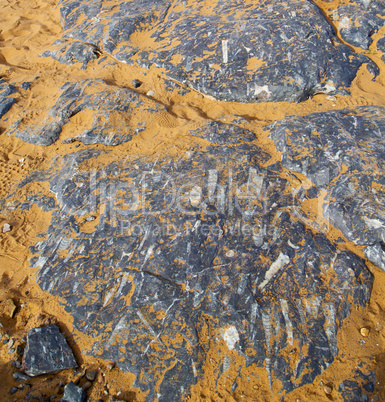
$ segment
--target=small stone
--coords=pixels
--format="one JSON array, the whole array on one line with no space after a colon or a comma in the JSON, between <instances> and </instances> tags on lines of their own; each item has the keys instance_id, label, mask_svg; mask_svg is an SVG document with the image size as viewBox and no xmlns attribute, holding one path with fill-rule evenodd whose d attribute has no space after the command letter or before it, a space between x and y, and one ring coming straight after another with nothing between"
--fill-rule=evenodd
<instances>
[{"instance_id":1,"label":"small stone","mask_svg":"<svg viewBox=\"0 0 385 402\"><path fill-rule=\"evenodd\" d=\"M369 335L370 330L368 328L364 327L360 329L360 334L364 337L368 337Z\"/></svg>"},{"instance_id":2,"label":"small stone","mask_svg":"<svg viewBox=\"0 0 385 402\"><path fill-rule=\"evenodd\" d=\"M149 91L145 94L149 97L151 97L156 93L152 90Z\"/></svg>"},{"instance_id":3,"label":"small stone","mask_svg":"<svg viewBox=\"0 0 385 402\"><path fill-rule=\"evenodd\" d=\"M12 348L8 350L8 353L11 354L15 353L15 349L13 348Z\"/></svg>"},{"instance_id":4,"label":"small stone","mask_svg":"<svg viewBox=\"0 0 385 402\"><path fill-rule=\"evenodd\" d=\"M332 393L333 388L332 387L331 385L324 385L324 387L323 388L326 395L331 395Z\"/></svg>"},{"instance_id":5,"label":"small stone","mask_svg":"<svg viewBox=\"0 0 385 402\"><path fill-rule=\"evenodd\" d=\"M133 87L135 88L139 88L142 84L139 80L134 79L132 82Z\"/></svg>"},{"instance_id":6,"label":"small stone","mask_svg":"<svg viewBox=\"0 0 385 402\"><path fill-rule=\"evenodd\" d=\"M6 233L10 231L11 231L12 228L10 224L6 223L5 223L2 228L2 233Z\"/></svg>"},{"instance_id":7,"label":"small stone","mask_svg":"<svg viewBox=\"0 0 385 402\"><path fill-rule=\"evenodd\" d=\"M63 402L86 402L87 396L84 390L81 388L77 386L71 381L70 383L65 386L64 390L64 394L61 400Z\"/></svg>"},{"instance_id":8,"label":"small stone","mask_svg":"<svg viewBox=\"0 0 385 402\"><path fill-rule=\"evenodd\" d=\"M97 370L89 370L88 372L87 370L86 377L90 382L94 381L97 375Z\"/></svg>"},{"instance_id":9,"label":"small stone","mask_svg":"<svg viewBox=\"0 0 385 402\"><path fill-rule=\"evenodd\" d=\"M12 338L8 341L8 345L7 345L9 349L12 348L15 342L16 341Z\"/></svg>"},{"instance_id":10,"label":"small stone","mask_svg":"<svg viewBox=\"0 0 385 402\"><path fill-rule=\"evenodd\" d=\"M12 299L8 298L5 303L5 307L9 317L12 318L14 317L15 312L17 308L17 307Z\"/></svg>"},{"instance_id":11,"label":"small stone","mask_svg":"<svg viewBox=\"0 0 385 402\"><path fill-rule=\"evenodd\" d=\"M82 389L85 391L86 391L92 387L92 382L88 381L86 382L82 385Z\"/></svg>"},{"instance_id":12,"label":"small stone","mask_svg":"<svg viewBox=\"0 0 385 402\"><path fill-rule=\"evenodd\" d=\"M20 356L22 356L24 351L24 348L20 345L19 344L16 348L16 353Z\"/></svg>"},{"instance_id":13,"label":"small stone","mask_svg":"<svg viewBox=\"0 0 385 402\"><path fill-rule=\"evenodd\" d=\"M74 368L78 367L74 356L64 336L60 333L59 328L55 325L52 325L44 327L31 329L28 333L27 342L24 352L23 361L23 365L25 373L31 376L35 376L43 374L55 373L65 369ZM47 352L42 353L42 349Z\"/></svg>"},{"instance_id":14,"label":"small stone","mask_svg":"<svg viewBox=\"0 0 385 402\"><path fill-rule=\"evenodd\" d=\"M93 221L97 218L94 216L90 216L86 218L86 221L89 222Z\"/></svg>"},{"instance_id":15,"label":"small stone","mask_svg":"<svg viewBox=\"0 0 385 402\"><path fill-rule=\"evenodd\" d=\"M22 382L29 380L31 377L23 373L17 372L13 374L13 378L17 381Z\"/></svg>"},{"instance_id":16,"label":"small stone","mask_svg":"<svg viewBox=\"0 0 385 402\"><path fill-rule=\"evenodd\" d=\"M17 387L13 387L10 391L11 396L12 395L15 394L18 390L18 388Z\"/></svg>"},{"instance_id":17,"label":"small stone","mask_svg":"<svg viewBox=\"0 0 385 402\"><path fill-rule=\"evenodd\" d=\"M108 363L106 367L108 370L112 370L115 366L115 363L111 362L109 363Z\"/></svg>"}]
</instances>

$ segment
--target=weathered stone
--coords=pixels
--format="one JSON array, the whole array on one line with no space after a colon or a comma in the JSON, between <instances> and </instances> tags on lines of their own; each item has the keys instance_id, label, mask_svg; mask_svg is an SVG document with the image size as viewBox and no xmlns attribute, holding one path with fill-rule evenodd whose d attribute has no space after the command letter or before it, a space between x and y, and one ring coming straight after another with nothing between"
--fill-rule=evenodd
<instances>
[{"instance_id":1,"label":"weathered stone","mask_svg":"<svg viewBox=\"0 0 385 402\"><path fill-rule=\"evenodd\" d=\"M86 377L90 382L94 381L97 375L97 370L90 370L86 372Z\"/></svg>"},{"instance_id":2,"label":"weathered stone","mask_svg":"<svg viewBox=\"0 0 385 402\"><path fill-rule=\"evenodd\" d=\"M67 301L66 309L74 316L74 328L100 339L94 345L91 353L106 360L114 360L121 369L136 374L135 385L148 393L149 400L158 394L160 400L178 400L201 375L208 348L207 327L215 328L217 339L229 350L236 350L242 357L246 366L253 364L266 368L272 385L276 378L286 392L310 382L330 364L338 352L336 335L338 327L350 312L351 302L363 305L369 300L372 278L362 259L349 252L340 250L321 234L314 234L304 225L300 209L301 201L284 178L279 163L266 169L261 166L271 157L252 144L213 146L189 154L182 158L153 161L135 157L115 161L96 172L82 171L79 163L98 156L98 151L88 150L66 156L60 164L65 169L39 173L28 180L47 181L56 197L55 205L51 205L52 219L46 238L32 250L39 255L32 264L39 269L38 282L41 287ZM298 354L295 372L280 351L295 344L301 349L304 344L308 350L307 355ZM89 214L100 216L93 233L80 232L77 218ZM227 359L223 367L237 363ZM331 270L333 274L325 281L325 274Z\"/></svg>"},{"instance_id":3,"label":"weathered stone","mask_svg":"<svg viewBox=\"0 0 385 402\"><path fill-rule=\"evenodd\" d=\"M243 142L252 142L255 138L255 134L249 131L236 126L237 125L231 125L216 121L212 121L206 125L190 132L191 135L206 139L207 140L214 144L224 145L227 144L237 144Z\"/></svg>"},{"instance_id":4,"label":"weathered stone","mask_svg":"<svg viewBox=\"0 0 385 402\"><path fill-rule=\"evenodd\" d=\"M377 32L380 28L384 26L385 10L385 0L359 0L358 1L346 3L342 2L334 9L328 13L329 18L334 22L341 35L342 39L351 45L367 49L372 42L372 35Z\"/></svg>"},{"instance_id":5,"label":"weathered stone","mask_svg":"<svg viewBox=\"0 0 385 402\"><path fill-rule=\"evenodd\" d=\"M71 381L71 382L66 385L64 389L64 394L61 400L61 402L85 402L87 399L86 393L82 388L77 386Z\"/></svg>"},{"instance_id":6,"label":"weathered stone","mask_svg":"<svg viewBox=\"0 0 385 402\"><path fill-rule=\"evenodd\" d=\"M16 381L23 382L28 381L31 377L25 374L19 372L15 372L13 375L13 377Z\"/></svg>"},{"instance_id":7,"label":"weathered stone","mask_svg":"<svg viewBox=\"0 0 385 402\"><path fill-rule=\"evenodd\" d=\"M383 171L385 164L385 107L359 107L354 110L343 110L324 113L316 113L303 117L288 118L268 126L266 130L271 130L270 137L274 140L278 150L282 153L282 164L290 170L301 173L311 180L317 187L329 191L324 206L324 214L334 226L341 230L347 239L359 245L370 245L366 252L368 258L381 267L383 259L381 244L385 239L385 210L383 204L385 189L385 182Z\"/></svg>"},{"instance_id":8,"label":"weathered stone","mask_svg":"<svg viewBox=\"0 0 385 402\"><path fill-rule=\"evenodd\" d=\"M77 62L83 63L82 69L86 69L87 63L91 60L98 58L100 52L97 47L87 43L76 41L58 40L53 43L52 48L54 48L45 52L40 56L47 57L51 57L60 62L66 64L71 65Z\"/></svg>"},{"instance_id":9,"label":"weathered stone","mask_svg":"<svg viewBox=\"0 0 385 402\"><path fill-rule=\"evenodd\" d=\"M59 328L55 325L51 325L44 327L31 329L28 333L27 342L23 357L23 369L27 375L34 377L35 376L43 374L55 373L65 369L76 368L77 364L71 349L68 345L64 336L60 333Z\"/></svg>"},{"instance_id":10,"label":"weathered stone","mask_svg":"<svg viewBox=\"0 0 385 402\"><path fill-rule=\"evenodd\" d=\"M86 111L94 112L94 118L90 127L76 136L65 140L65 142L81 141L85 144L101 143L105 145L117 145L131 140L133 136L146 129L146 123L141 120L143 113L153 113L157 111L166 111L165 107L148 100L144 97L128 89L112 87L101 80L85 80L79 83L68 83L63 86L61 95L57 99L54 105L44 117L40 125L29 126L19 129L19 125L24 122L22 117L9 128L8 133L13 133L17 137L29 143L47 146L57 141L64 125L69 122L70 118L78 113Z\"/></svg>"},{"instance_id":11,"label":"weathered stone","mask_svg":"<svg viewBox=\"0 0 385 402\"><path fill-rule=\"evenodd\" d=\"M97 0L82 1L66 0L60 4L64 31L63 40L83 42L88 45L80 52L85 61L95 56L95 48L114 55L118 60L131 64L135 62L141 66L148 67L154 64L165 69L166 75L201 92L222 100L245 102L286 101L301 101L317 93L347 93L346 89L354 78L361 63L368 63L372 71L377 71L373 63L366 57L352 52L350 48L340 43L333 33L333 29L321 11L313 2L305 0L293 0L289 3L266 1L246 3L236 0L219 0L213 8L211 2L189 0L184 3L175 3L170 0L123 2L111 4ZM144 47L139 37L149 37L151 44ZM66 42L62 52L68 52Z\"/></svg>"},{"instance_id":12,"label":"weathered stone","mask_svg":"<svg viewBox=\"0 0 385 402\"><path fill-rule=\"evenodd\" d=\"M12 106L17 101L12 97L7 97L10 95L16 92L16 88L12 85L7 84L4 80L0 79L0 119L9 111Z\"/></svg>"}]
</instances>

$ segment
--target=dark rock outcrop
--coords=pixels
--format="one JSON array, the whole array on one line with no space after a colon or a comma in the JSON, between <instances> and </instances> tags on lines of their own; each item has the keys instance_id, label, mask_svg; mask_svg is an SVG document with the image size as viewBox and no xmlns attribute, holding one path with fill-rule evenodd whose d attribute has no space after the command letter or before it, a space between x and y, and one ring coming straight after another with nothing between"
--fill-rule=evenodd
<instances>
[{"instance_id":1,"label":"dark rock outcrop","mask_svg":"<svg viewBox=\"0 0 385 402\"><path fill-rule=\"evenodd\" d=\"M8 84L3 80L0 79L0 119L9 111L12 106L16 101L14 97L9 97L9 95L11 95L17 92L16 88L12 85Z\"/></svg>"},{"instance_id":2,"label":"dark rock outcrop","mask_svg":"<svg viewBox=\"0 0 385 402\"><path fill-rule=\"evenodd\" d=\"M93 114L92 126L75 136L66 140L65 142L80 141L86 144L92 144L101 143L105 145L117 145L131 140L133 136L146 129L146 122L135 116L145 112L152 113L158 111L166 111L165 107L151 101L129 89L112 87L108 85L102 80L85 80L79 83L67 83L61 88L62 92L51 109L44 116L40 125L26 126L22 117L8 129L8 133L12 133L17 137L29 143L46 146L50 145L58 140L63 126L68 123L70 118L80 112L89 112Z\"/></svg>"},{"instance_id":3,"label":"dark rock outcrop","mask_svg":"<svg viewBox=\"0 0 385 402\"><path fill-rule=\"evenodd\" d=\"M216 342L223 342L226 350L236 350L248 366L252 364L266 368L271 385L278 378L284 392L310 382L330 364L338 352L336 334L339 326L350 313L351 303L363 305L369 300L372 278L362 259L331 244L324 235L312 233L301 221L300 201L281 174L281 166L261 167L270 157L256 146L243 144L236 146L208 147L206 151L196 151L179 160L169 159L154 161L131 157L123 163L118 161L92 172L79 169L81 162L99 155L91 150L67 156L61 165L66 167L58 171L50 171L30 179L48 181L57 201L52 207L53 217L46 237L33 250L40 255L32 263L39 268L39 286L67 301L66 309L73 315L76 329L100 339L94 344L92 354L116 362L122 370L137 374L135 385L148 392L148 398L159 395L159 400L178 400L200 376L210 343L207 333L209 326L217 332ZM89 215L97 217L93 233L82 231ZM293 350L295 344L295 370L282 351ZM228 354L223 361L223 371L233 364Z\"/></svg>"},{"instance_id":4,"label":"dark rock outcrop","mask_svg":"<svg viewBox=\"0 0 385 402\"><path fill-rule=\"evenodd\" d=\"M382 248L385 238L385 221L384 192L385 180L382 172L385 165L385 107L359 107L354 110L343 110L325 113L315 113L305 117L293 117L274 123L266 128L271 131L270 137L274 140L278 150L282 153L282 163L286 168L304 175L320 188L328 190L328 197L324 206L324 211L330 222L342 232L346 238L358 245L367 245L366 255L376 265L384 269L385 255Z\"/></svg>"},{"instance_id":5,"label":"dark rock outcrop","mask_svg":"<svg viewBox=\"0 0 385 402\"><path fill-rule=\"evenodd\" d=\"M372 41L372 35L376 33L380 28L384 26L385 10L385 0L358 0L358 1L339 4L337 8L332 11L328 14L331 20L339 31L341 36L348 44L366 49L368 49Z\"/></svg>"},{"instance_id":6,"label":"dark rock outcrop","mask_svg":"<svg viewBox=\"0 0 385 402\"><path fill-rule=\"evenodd\" d=\"M95 57L95 53L106 52L123 62L148 67L154 64L165 69L166 75L201 92L222 100L246 102L287 101L302 101L317 93L347 93L346 89L354 78L361 63L367 63L374 73L376 68L369 58L353 53L349 47L341 44L334 35L333 29L314 2L305 0L293 0L289 3L266 1L246 4L238 0L220 1L213 7L211 3L191 1L181 4L169 0L124 2L112 5L98 0L77 1L65 0L60 4L64 31L62 49L57 50L58 42L50 55L66 63L72 62L74 58L85 63Z\"/></svg>"}]
</instances>

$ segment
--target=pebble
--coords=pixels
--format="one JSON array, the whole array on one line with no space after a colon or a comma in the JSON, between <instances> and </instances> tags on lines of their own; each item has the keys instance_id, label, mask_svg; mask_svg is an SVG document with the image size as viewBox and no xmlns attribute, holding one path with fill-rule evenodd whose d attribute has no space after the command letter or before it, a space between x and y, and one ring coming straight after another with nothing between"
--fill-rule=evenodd
<instances>
[{"instance_id":1,"label":"pebble","mask_svg":"<svg viewBox=\"0 0 385 402\"><path fill-rule=\"evenodd\" d=\"M13 374L13 378L17 381L21 382L29 380L31 377L23 373L17 372Z\"/></svg>"},{"instance_id":2,"label":"pebble","mask_svg":"<svg viewBox=\"0 0 385 402\"><path fill-rule=\"evenodd\" d=\"M85 392L86 391L92 387L92 383L89 381L85 382L82 386L82 388Z\"/></svg>"},{"instance_id":3,"label":"pebble","mask_svg":"<svg viewBox=\"0 0 385 402\"><path fill-rule=\"evenodd\" d=\"M7 223L5 223L2 228L2 233L6 233L10 231L11 231L12 227Z\"/></svg>"},{"instance_id":4,"label":"pebble","mask_svg":"<svg viewBox=\"0 0 385 402\"><path fill-rule=\"evenodd\" d=\"M323 388L326 395L331 395L333 389L332 386L328 385L324 385L324 387Z\"/></svg>"},{"instance_id":5,"label":"pebble","mask_svg":"<svg viewBox=\"0 0 385 402\"><path fill-rule=\"evenodd\" d=\"M87 371L86 376L87 379L92 382L93 381L94 381L97 375L97 370L89 370L91 371Z\"/></svg>"},{"instance_id":6,"label":"pebble","mask_svg":"<svg viewBox=\"0 0 385 402\"><path fill-rule=\"evenodd\" d=\"M15 341L12 337L8 342L8 347L9 349L12 348L15 342Z\"/></svg>"},{"instance_id":7,"label":"pebble","mask_svg":"<svg viewBox=\"0 0 385 402\"><path fill-rule=\"evenodd\" d=\"M16 348L16 353L20 356L22 356L24 352L24 348L20 345L19 344Z\"/></svg>"},{"instance_id":8,"label":"pebble","mask_svg":"<svg viewBox=\"0 0 385 402\"><path fill-rule=\"evenodd\" d=\"M88 222L93 221L97 218L94 216L90 216L86 218L87 223Z\"/></svg>"},{"instance_id":9,"label":"pebble","mask_svg":"<svg viewBox=\"0 0 385 402\"><path fill-rule=\"evenodd\" d=\"M363 337L368 337L370 332L371 331L367 328L364 327L360 329L360 332Z\"/></svg>"},{"instance_id":10,"label":"pebble","mask_svg":"<svg viewBox=\"0 0 385 402\"><path fill-rule=\"evenodd\" d=\"M111 370L115 367L115 363L111 362L112 363L107 364L106 368L109 370Z\"/></svg>"},{"instance_id":11,"label":"pebble","mask_svg":"<svg viewBox=\"0 0 385 402\"><path fill-rule=\"evenodd\" d=\"M149 97L151 97L156 93L152 90L149 91L145 94Z\"/></svg>"},{"instance_id":12,"label":"pebble","mask_svg":"<svg viewBox=\"0 0 385 402\"><path fill-rule=\"evenodd\" d=\"M15 353L15 349L13 348L12 348L8 350L8 353L11 354Z\"/></svg>"},{"instance_id":13,"label":"pebble","mask_svg":"<svg viewBox=\"0 0 385 402\"><path fill-rule=\"evenodd\" d=\"M13 318L14 315L17 308L17 307L12 299L8 298L5 303L8 314L10 318Z\"/></svg>"},{"instance_id":14,"label":"pebble","mask_svg":"<svg viewBox=\"0 0 385 402\"><path fill-rule=\"evenodd\" d=\"M13 387L10 391L11 396L12 395L15 394L18 390L18 388L17 387Z\"/></svg>"}]
</instances>

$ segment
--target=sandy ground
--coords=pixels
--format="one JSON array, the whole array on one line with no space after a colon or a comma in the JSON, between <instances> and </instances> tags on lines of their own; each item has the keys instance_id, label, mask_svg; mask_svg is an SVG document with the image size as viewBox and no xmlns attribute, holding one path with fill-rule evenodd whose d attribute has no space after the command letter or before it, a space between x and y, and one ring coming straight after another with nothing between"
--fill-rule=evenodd
<instances>
[{"instance_id":1,"label":"sandy ground","mask_svg":"<svg viewBox=\"0 0 385 402\"><path fill-rule=\"evenodd\" d=\"M249 128L257 134L257 143L279 159L279 155L263 127L288 115L306 115L313 112L329 111L356 105L385 105L385 66L381 59L382 54L376 49L376 41L385 33L385 29L376 34L369 52L354 50L368 55L380 67L381 74L374 80L363 65L351 87L351 96L334 96L319 95L299 104L284 103L244 104L219 102L192 91L184 96L164 90L164 72L156 67L146 70L121 64L107 65L114 59L109 55L104 63L90 62L86 71L81 70L81 64L66 66L48 58L39 57L61 34L59 10L54 0L0 0L0 77L18 86L23 82L31 82L31 89L16 94L17 102L0 123L0 195L4 198L16 190L16 184L34 170L49 167L56 155L64 155L74 151L75 144L63 144L62 140L75 135L90 118L86 113L78 113L65 127L58 142L48 147L32 146L3 133L22 111L27 110L30 122L38 122L52 105L62 85L68 81L79 81L86 78L101 78L114 85L133 89L132 80L137 79L144 83L136 90L144 94L154 90L153 98L167 106L169 113L162 114L152 122L148 129L128 143L112 148L115 156L130 154L148 156L175 155L188 150L199 140L191 140L183 134L204 120L235 114L246 117L250 121ZM66 336L82 369L97 369L100 373L88 393L90 400L111 400L112 396L125 401L143 401L146 397L137 389L131 388L134 379L132 375L123 373L106 362L89 357L85 352L90 349L91 340L73 329L72 317L65 312L59 300L40 289L34 279L35 272L29 266L30 248L37 240L37 236L46 230L50 221L50 215L36 207L27 212L12 209L12 197L5 211L0 211L0 227L9 222L13 230L0 234L0 319L3 338L0 342L0 400L24 400L27 393L44 397L56 396L58 401L63 389L60 385L78 379L81 386L85 380L78 371L68 370L55 375L40 376L29 381L31 386L11 397L9 390L19 384L11 376L17 369L11 365L16 355L10 355L4 340L11 338L16 339L15 346L22 344L27 331L48 321L57 323ZM374 371L376 375L376 389L373 395L374 400L385 400L385 301L384 295L385 274L368 262L368 266L375 277L371 300L367 308L354 308L350 317L345 320L338 334L339 354L332 365L309 385L300 388L284 397L284 401L342 401L336 389L343 379L351 378L359 363L365 372ZM253 367L242 369L243 378L249 378L239 383L235 394L230 391L237 372L228 372L215 386L213 377L221 351L214 346L210 350L205 366L205 379L192 387L190 400L225 400L272 401L280 399L280 395L271 395L265 370ZM40 184L32 184L16 191L14 199L25 200L30 190L48 193L49 189ZM346 241L341 247L349 248L363 257L363 251ZM334 7L338 2L328 3L316 0L321 7ZM242 365L242 359L234 353L232 359ZM331 230L328 238L342 235ZM362 328L369 329L369 335L364 337ZM325 384L330 387L331 395L325 393ZM109 148L97 144L95 148ZM87 147L81 144L78 149Z\"/></svg>"}]
</instances>

